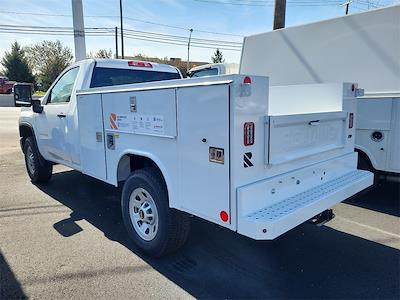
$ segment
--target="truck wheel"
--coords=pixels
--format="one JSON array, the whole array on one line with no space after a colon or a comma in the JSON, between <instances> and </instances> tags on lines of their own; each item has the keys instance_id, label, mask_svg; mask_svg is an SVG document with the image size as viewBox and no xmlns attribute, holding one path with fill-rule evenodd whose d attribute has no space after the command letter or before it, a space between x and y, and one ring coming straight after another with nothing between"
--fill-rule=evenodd
<instances>
[{"instance_id":1,"label":"truck wheel","mask_svg":"<svg viewBox=\"0 0 400 300\"><path fill-rule=\"evenodd\" d=\"M123 220L130 237L141 250L147 254L152 256L159 257L175 251L185 243L190 229L190 220L188 216L178 211L169 208L167 188L159 172L156 168L145 168L134 171L126 181L123 188L121 201Z\"/></svg>"},{"instance_id":2,"label":"truck wheel","mask_svg":"<svg viewBox=\"0 0 400 300\"><path fill-rule=\"evenodd\" d=\"M37 146L33 137L28 137L24 143L24 150L26 167L28 174L30 178L33 183L43 183L49 181L52 175L52 166L51 162L45 160L40 154L38 150Z\"/></svg>"}]
</instances>

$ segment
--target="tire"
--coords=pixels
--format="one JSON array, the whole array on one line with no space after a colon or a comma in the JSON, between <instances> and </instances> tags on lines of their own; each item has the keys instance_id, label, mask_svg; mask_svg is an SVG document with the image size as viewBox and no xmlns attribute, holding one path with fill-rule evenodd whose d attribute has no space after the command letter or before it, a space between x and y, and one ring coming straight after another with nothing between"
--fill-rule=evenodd
<instances>
[{"instance_id":1,"label":"tire","mask_svg":"<svg viewBox=\"0 0 400 300\"><path fill-rule=\"evenodd\" d=\"M169 208L168 195L167 188L160 172L155 168L144 168L135 171L130 175L123 186L121 202L123 220L129 236L140 249L146 254L155 257L160 257L173 252L180 248L186 241L190 228L190 218L185 214L176 210Z\"/></svg>"},{"instance_id":2,"label":"tire","mask_svg":"<svg viewBox=\"0 0 400 300\"><path fill-rule=\"evenodd\" d=\"M24 146L25 162L28 175L33 183L44 183L49 181L52 175L52 171L53 167L51 162L45 160L41 155L38 150L34 137L31 136L25 139Z\"/></svg>"}]
</instances>

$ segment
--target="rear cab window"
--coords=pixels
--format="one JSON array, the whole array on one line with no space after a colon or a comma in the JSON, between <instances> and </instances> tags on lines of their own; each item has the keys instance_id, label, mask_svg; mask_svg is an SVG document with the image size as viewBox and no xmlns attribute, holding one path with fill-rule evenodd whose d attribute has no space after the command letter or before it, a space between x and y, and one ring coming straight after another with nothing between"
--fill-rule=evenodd
<instances>
[{"instance_id":1,"label":"rear cab window","mask_svg":"<svg viewBox=\"0 0 400 300\"><path fill-rule=\"evenodd\" d=\"M90 88L129 84L149 82L158 81L168 80L181 79L180 72L171 72L155 71L132 69L115 68L101 67L94 67Z\"/></svg>"},{"instance_id":2,"label":"rear cab window","mask_svg":"<svg viewBox=\"0 0 400 300\"><path fill-rule=\"evenodd\" d=\"M208 69L203 69L196 71L191 72L190 77L193 78L209 76L214 76L218 75L218 69L216 68L206 68Z\"/></svg>"}]
</instances>

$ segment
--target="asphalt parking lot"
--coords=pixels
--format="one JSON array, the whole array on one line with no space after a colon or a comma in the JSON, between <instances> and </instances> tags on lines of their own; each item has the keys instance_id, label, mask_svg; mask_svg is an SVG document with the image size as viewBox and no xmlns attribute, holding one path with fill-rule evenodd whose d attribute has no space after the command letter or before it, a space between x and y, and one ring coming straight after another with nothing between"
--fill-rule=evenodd
<instances>
[{"instance_id":1,"label":"asphalt parking lot","mask_svg":"<svg viewBox=\"0 0 400 300\"><path fill-rule=\"evenodd\" d=\"M0 299L19 298L106 298L111 299L143 298L330 298L363 299L370 298L400 299L400 232L399 183L386 183L369 192L358 195L335 207L336 218L320 227L307 223L301 225L275 240L257 242L210 223L193 218L191 235L186 245L177 254L161 259L153 259L142 255L126 237L120 214L119 192L116 188L66 168L57 166L52 179L47 185L32 185L26 174L22 153L19 148L17 124L19 108L0 108Z\"/></svg>"}]
</instances>

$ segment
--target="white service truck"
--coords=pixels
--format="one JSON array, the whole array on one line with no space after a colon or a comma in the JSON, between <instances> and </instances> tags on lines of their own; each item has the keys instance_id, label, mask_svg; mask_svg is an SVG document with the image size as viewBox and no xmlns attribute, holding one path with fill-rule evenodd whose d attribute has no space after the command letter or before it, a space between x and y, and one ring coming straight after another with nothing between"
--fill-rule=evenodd
<instances>
[{"instance_id":1,"label":"white service truck","mask_svg":"<svg viewBox=\"0 0 400 300\"><path fill-rule=\"evenodd\" d=\"M33 183L50 180L53 163L59 163L115 186L123 184L121 202L123 219L129 236L147 254L161 256L180 247L188 236L190 215L200 217L254 239L263 240L273 239L371 185L373 181L373 173L357 169L357 154L354 150L355 129L353 124L356 108L357 85L349 83L341 84L304 85L270 88L268 77L237 75L192 79L165 80L182 77L175 68L151 63L119 60L84 60L66 69L54 83L42 100L32 100L32 107L21 109L20 134L28 173ZM289 113L284 106L294 96L303 110L307 107L307 113L299 113L292 107ZM164 81L130 84L125 83L155 80Z\"/></svg>"},{"instance_id":2,"label":"white service truck","mask_svg":"<svg viewBox=\"0 0 400 300\"><path fill-rule=\"evenodd\" d=\"M359 167L373 171L378 175L394 175L398 178L400 171L400 5L384 8L294 27L290 27L245 38L239 70L229 67L232 64L211 64L199 66L189 71L189 76L194 77L243 73L270 77L270 86L283 85L357 81L365 91L364 95L358 97L355 147L359 155Z\"/></svg>"},{"instance_id":3,"label":"white service truck","mask_svg":"<svg viewBox=\"0 0 400 300\"><path fill-rule=\"evenodd\" d=\"M388 7L304 25L292 27L247 37L244 40L240 71L247 74L271 76L271 85L305 84L335 82L358 82L365 91L364 95L359 97L357 102L356 137L355 146L360 158L360 166L365 167L377 173L383 171L400 175L400 5Z\"/></svg>"}]
</instances>

